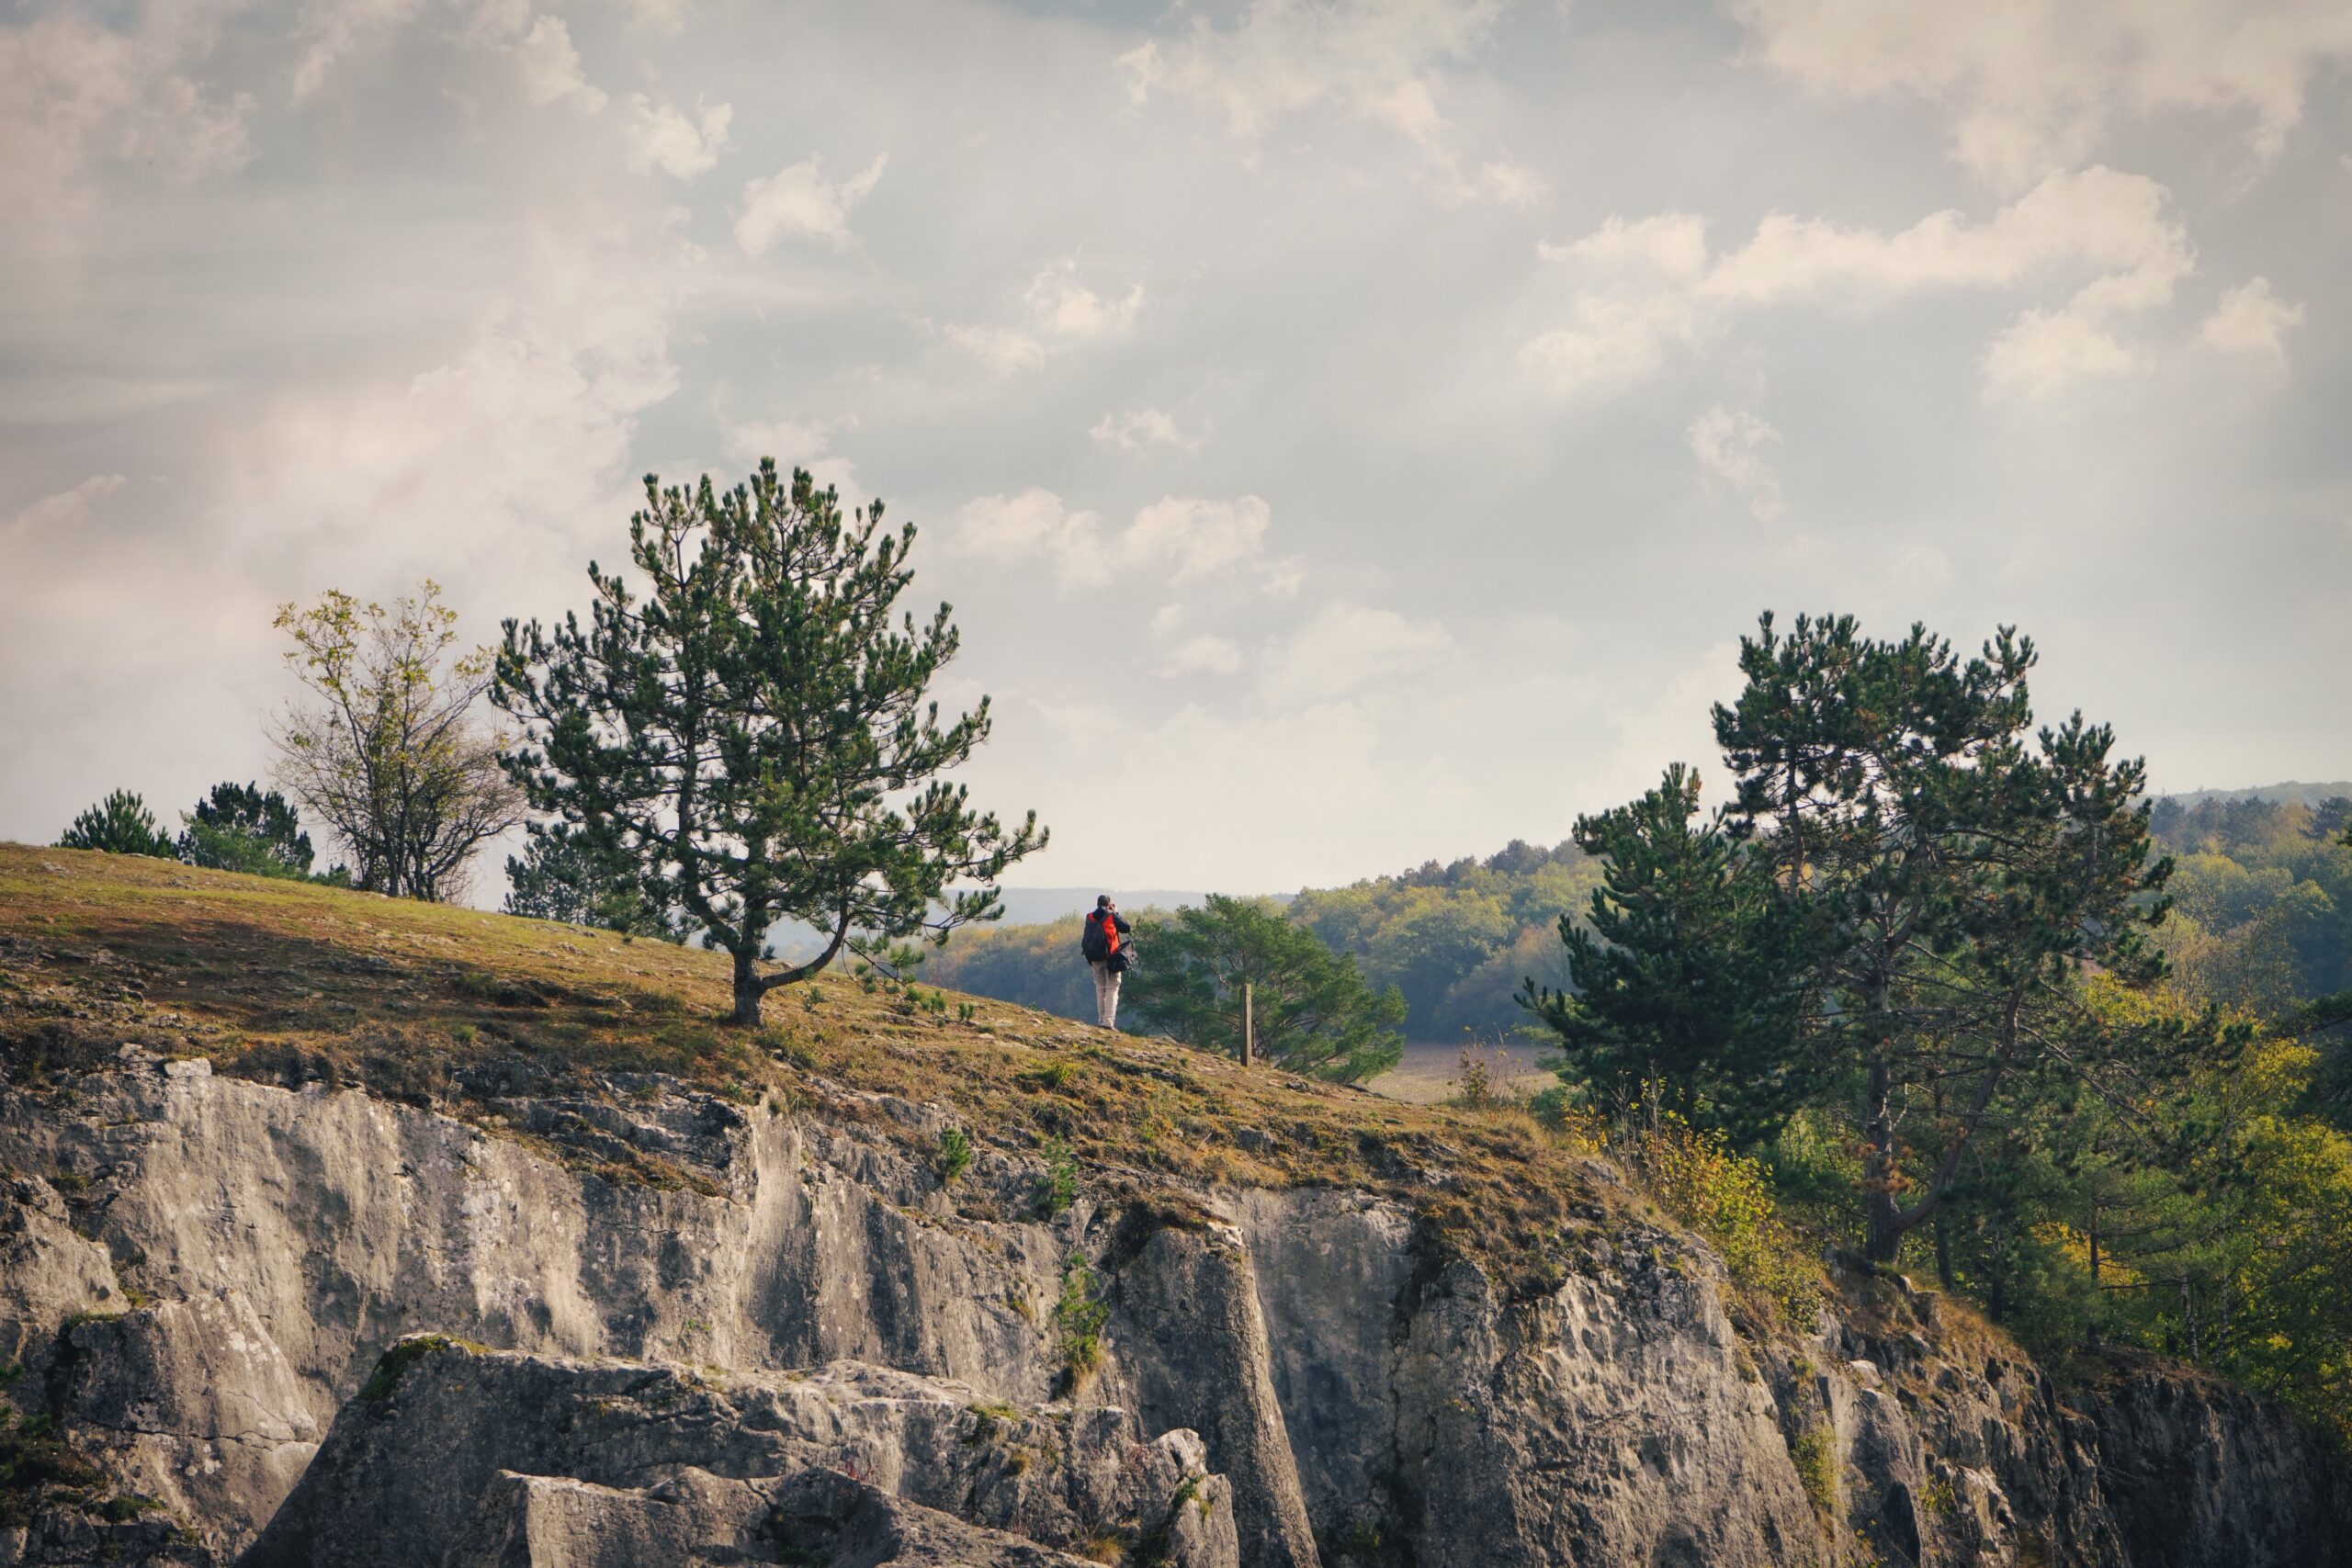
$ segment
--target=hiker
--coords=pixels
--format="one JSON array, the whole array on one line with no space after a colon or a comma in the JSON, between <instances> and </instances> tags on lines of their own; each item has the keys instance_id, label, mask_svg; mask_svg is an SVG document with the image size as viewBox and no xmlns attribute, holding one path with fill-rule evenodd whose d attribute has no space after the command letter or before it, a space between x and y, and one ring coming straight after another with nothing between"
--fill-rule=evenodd
<instances>
[{"instance_id":1,"label":"hiker","mask_svg":"<svg viewBox=\"0 0 2352 1568\"><path fill-rule=\"evenodd\" d=\"M1093 970L1099 1026L1108 1029L1115 1028L1115 1015L1121 977L1133 962L1133 945L1128 940L1129 925L1108 894L1099 896L1095 909L1086 917L1080 950Z\"/></svg>"}]
</instances>

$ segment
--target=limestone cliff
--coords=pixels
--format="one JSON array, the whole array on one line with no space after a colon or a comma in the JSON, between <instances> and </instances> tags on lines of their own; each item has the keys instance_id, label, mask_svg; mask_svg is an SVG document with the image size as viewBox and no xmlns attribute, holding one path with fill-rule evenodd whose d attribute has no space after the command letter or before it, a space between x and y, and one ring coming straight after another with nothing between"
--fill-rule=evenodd
<instances>
[{"instance_id":1,"label":"limestone cliff","mask_svg":"<svg viewBox=\"0 0 2352 1568\"><path fill-rule=\"evenodd\" d=\"M1204 1096L1242 1105L1239 1125L1186 1115L1169 1096L1200 1088L1181 1050L1053 1025L1015 1045L1009 1015L954 1049L1067 1100L1078 1067L1101 1074L1125 1140L1046 1145L954 1102L864 1088L888 1074L847 1021L815 1045L775 1039L792 1082L759 1093L603 1065L553 1081L519 1065L401 1101L340 1082L324 1057L273 1055L133 969L119 931L110 947L0 935L0 1360L60 1482L0 1529L0 1562L599 1564L754 1562L1411 1565L1861 1563L2320 1564L2349 1561L2346 1476L2334 1453L2272 1406L2191 1371L2126 1358L2063 1388L1967 1314L1892 1279L1849 1280L1808 1333L1735 1327L1720 1265L1702 1244L1640 1213L1596 1162L1561 1176L1551 1222L1482 1233L1451 1222L1463 1203L1515 1215L1449 1116L1219 1066ZM1278 1168L1259 1141L1327 1144L1331 1180ZM1172 1137L1232 1140L1229 1163L1155 1152ZM972 1132L969 1168L940 1156L951 1122ZM305 1040L355 1028L311 1010Z\"/></svg>"}]
</instances>

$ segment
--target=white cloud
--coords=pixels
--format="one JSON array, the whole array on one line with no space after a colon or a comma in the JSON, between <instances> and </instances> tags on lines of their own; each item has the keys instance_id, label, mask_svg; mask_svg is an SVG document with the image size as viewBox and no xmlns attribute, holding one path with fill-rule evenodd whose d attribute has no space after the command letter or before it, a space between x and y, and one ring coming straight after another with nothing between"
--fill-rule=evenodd
<instances>
[{"instance_id":1,"label":"white cloud","mask_svg":"<svg viewBox=\"0 0 2352 1568\"><path fill-rule=\"evenodd\" d=\"M606 102L605 95L587 81L582 70L581 57L572 43L566 22L553 15L537 16L514 49L521 71L525 99L537 107L566 102L591 115L601 111Z\"/></svg>"},{"instance_id":2,"label":"white cloud","mask_svg":"<svg viewBox=\"0 0 2352 1568\"><path fill-rule=\"evenodd\" d=\"M1724 482L1748 503L1752 515L1759 522L1771 523L1786 510L1778 477L1765 453L1781 437L1777 430L1754 414L1716 406L1701 415L1686 431L1689 446L1710 480Z\"/></svg>"},{"instance_id":3,"label":"white cloud","mask_svg":"<svg viewBox=\"0 0 2352 1568\"><path fill-rule=\"evenodd\" d=\"M1141 106L1159 96L1192 100L1220 115L1249 162L1255 163L1270 132L1284 119L1319 107L1391 127L1428 153L1438 188L1453 200L1487 200L1521 209L1541 200L1548 187L1535 172L1500 158L1482 162L1475 174L1464 174L1440 100L1441 70L1466 62L1487 44L1504 0L1252 0L1228 28L1197 14L1173 38L1150 40L1117 57L1114 64L1133 103Z\"/></svg>"},{"instance_id":4,"label":"white cloud","mask_svg":"<svg viewBox=\"0 0 2352 1568\"><path fill-rule=\"evenodd\" d=\"M1061 337L1081 339L1120 333L1131 328L1145 301L1145 288L1140 282L1132 283L1125 294L1114 299L1100 295L1079 280L1075 262L1067 262L1038 274L1024 296L1024 300L1046 331Z\"/></svg>"},{"instance_id":5,"label":"white cloud","mask_svg":"<svg viewBox=\"0 0 2352 1568\"><path fill-rule=\"evenodd\" d=\"M1647 270L1676 278L1693 278L1703 271L1707 263L1706 218L1693 214L1671 212L1631 221L1613 215L1591 234L1566 245L1540 243L1537 250L1543 260L1585 262L1610 268Z\"/></svg>"},{"instance_id":6,"label":"white cloud","mask_svg":"<svg viewBox=\"0 0 2352 1568\"><path fill-rule=\"evenodd\" d=\"M1175 677L1190 673L1205 673L1227 675L1238 672L1243 668L1243 655L1238 646L1228 638L1212 634L1199 634L1176 646L1155 668L1155 673L1164 677Z\"/></svg>"},{"instance_id":7,"label":"white cloud","mask_svg":"<svg viewBox=\"0 0 2352 1568\"><path fill-rule=\"evenodd\" d=\"M722 447L729 458L749 466L762 458L774 458L787 475L795 467L808 469L820 486L834 486L848 503L861 501L854 464L833 450L834 425L827 423L810 423L787 419L738 421L720 415Z\"/></svg>"},{"instance_id":8,"label":"white cloud","mask_svg":"<svg viewBox=\"0 0 2352 1568\"><path fill-rule=\"evenodd\" d=\"M1057 585L1065 589L1099 586L1110 581L1114 564L1102 537L1101 520L1097 513L1069 510L1057 494L1035 487L1015 495L982 497L960 509L945 545L950 554L998 563L1024 565L1040 560L1052 570Z\"/></svg>"},{"instance_id":9,"label":"white cloud","mask_svg":"<svg viewBox=\"0 0 2352 1568\"><path fill-rule=\"evenodd\" d=\"M2259 158L2274 156L2301 116L2312 76L2328 63L2352 61L2352 10L2336 0L2173 0L2165 5L2084 4L2076 0L1984 0L1969 6L1890 6L1876 0L1732 0L1731 11L1747 26L1760 61L1817 91L1851 96L1909 96L1936 105L1951 121L1952 156L1978 176L2013 189L2092 156L2120 119L2145 119L2170 110L2222 115L2247 125L2246 143Z\"/></svg>"},{"instance_id":10,"label":"white cloud","mask_svg":"<svg viewBox=\"0 0 2352 1568\"><path fill-rule=\"evenodd\" d=\"M1115 412L1107 411L1089 433L1094 442L1126 451L1165 446L1190 451L1200 447L1200 437L1185 434L1171 416L1153 407Z\"/></svg>"},{"instance_id":11,"label":"white cloud","mask_svg":"<svg viewBox=\"0 0 2352 1568\"><path fill-rule=\"evenodd\" d=\"M119 474L93 477L65 491L44 496L19 510L0 533L11 536L48 535L78 525L89 515L93 503L120 490L127 480Z\"/></svg>"},{"instance_id":12,"label":"white cloud","mask_svg":"<svg viewBox=\"0 0 2352 1568\"><path fill-rule=\"evenodd\" d=\"M1638 380L1662 369L1671 348L1694 343L1700 333L1700 315L1689 296L1667 291L1617 295L1598 292L1581 295L1572 305L1572 324L1542 333L1522 346L1519 357L1563 394Z\"/></svg>"},{"instance_id":13,"label":"white cloud","mask_svg":"<svg viewBox=\"0 0 2352 1568\"><path fill-rule=\"evenodd\" d=\"M1630 222L1616 217L1573 244L1541 247L1545 259L1568 265L1583 277L1567 324L1530 340L1521 357L1564 391L1640 378L1719 327L1727 310L1795 301L1865 303L1937 290L2027 288L2083 278L2061 309L2030 309L2014 321L1986 362L1993 384L2046 386L2070 373L2107 373L2141 362L2114 341L2111 321L2166 303L2195 264L2186 231L2167 214L2165 189L2146 177L2099 168L2052 175L1981 224L1947 209L1894 233L1777 214L1766 216L1746 245L1710 258L1702 220L1675 212Z\"/></svg>"},{"instance_id":14,"label":"white cloud","mask_svg":"<svg viewBox=\"0 0 2352 1568\"><path fill-rule=\"evenodd\" d=\"M1132 523L1114 538L1106 537L1098 513L1069 509L1058 496L1037 487L1015 495L983 497L960 511L948 546L954 553L1008 565L1044 558L1061 588L1100 586L1118 572L1153 570L1178 585L1259 559L1271 516L1266 502L1251 494L1229 501L1170 496L1139 510Z\"/></svg>"},{"instance_id":15,"label":"white cloud","mask_svg":"<svg viewBox=\"0 0 2352 1568\"><path fill-rule=\"evenodd\" d=\"M870 194L881 177L888 159L886 152L852 178L836 184L824 178L816 157L786 167L775 175L745 184L732 231L744 254L756 258L786 236L806 236L844 244L850 240L849 215Z\"/></svg>"},{"instance_id":16,"label":"white cloud","mask_svg":"<svg viewBox=\"0 0 2352 1568\"><path fill-rule=\"evenodd\" d=\"M1171 582L1181 583L1253 558L1260 554L1271 517L1268 503L1253 494L1228 501L1169 496L1142 509L1122 538L1122 551L1167 566Z\"/></svg>"},{"instance_id":17,"label":"white cloud","mask_svg":"<svg viewBox=\"0 0 2352 1568\"><path fill-rule=\"evenodd\" d=\"M2302 323L2308 315L2304 305L2280 299L2267 278L2258 276L2244 285L2225 291L2213 313L2199 327L2199 339L2208 346L2227 353L2248 354L2283 364L2285 330Z\"/></svg>"},{"instance_id":18,"label":"white cloud","mask_svg":"<svg viewBox=\"0 0 2352 1568\"><path fill-rule=\"evenodd\" d=\"M950 343L977 358L998 375L1041 368L1046 359L1046 346L1027 333L1015 329L994 326L949 324L944 331Z\"/></svg>"},{"instance_id":19,"label":"white cloud","mask_svg":"<svg viewBox=\"0 0 2352 1568\"><path fill-rule=\"evenodd\" d=\"M2143 369L2146 362L2086 315L2069 310L2053 311L2028 310L2019 316L1989 344L1984 358L1986 394L2014 393L2032 400L2045 397L2073 382L2086 378L2126 375Z\"/></svg>"},{"instance_id":20,"label":"white cloud","mask_svg":"<svg viewBox=\"0 0 2352 1568\"><path fill-rule=\"evenodd\" d=\"M731 105L697 106L697 115L692 118L672 104L656 104L644 93L631 93L624 102L625 129L628 142L628 166L639 174L658 167L678 180L690 180L713 168L729 144Z\"/></svg>"},{"instance_id":21,"label":"white cloud","mask_svg":"<svg viewBox=\"0 0 2352 1568\"><path fill-rule=\"evenodd\" d=\"M132 168L190 184L234 172L253 156L247 127L254 102L248 95L221 93L201 81L196 72L212 50L212 31L200 10L157 5L144 9L135 28L118 31L66 7L19 27L0 26L0 104L7 105L6 134L0 134L0 209L14 215L0 230L0 255L19 254L69 265L101 206L100 175L109 169Z\"/></svg>"},{"instance_id":22,"label":"white cloud","mask_svg":"<svg viewBox=\"0 0 2352 1568\"><path fill-rule=\"evenodd\" d=\"M1410 619L1394 611L1340 603L1327 607L1269 654L1260 683L1262 696L1278 706L1332 701L1367 686L1424 669L1453 643L1449 633L1439 621Z\"/></svg>"},{"instance_id":23,"label":"white cloud","mask_svg":"<svg viewBox=\"0 0 2352 1568\"><path fill-rule=\"evenodd\" d=\"M1491 0L1255 0L1227 29L1199 15L1165 48L1156 39L1121 55L1115 62L1132 100L1141 105L1158 92L1197 100L1223 113L1235 138L1255 141L1283 118L1327 102L1396 125L1408 134L1425 135L1439 124L1426 73L1442 62L1464 59L1485 41L1502 6Z\"/></svg>"}]
</instances>

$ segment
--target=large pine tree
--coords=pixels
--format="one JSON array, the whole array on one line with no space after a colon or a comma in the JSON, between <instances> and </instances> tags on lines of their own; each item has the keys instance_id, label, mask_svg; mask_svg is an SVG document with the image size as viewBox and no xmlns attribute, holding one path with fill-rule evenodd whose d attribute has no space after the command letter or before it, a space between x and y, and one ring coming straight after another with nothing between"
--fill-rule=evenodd
<instances>
[{"instance_id":1,"label":"large pine tree","mask_svg":"<svg viewBox=\"0 0 2352 1568\"><path fill-rule=\"evenodd\" d=\"M989 701L944 724L926 692L960 645L945 604L922 626L895 607L910 582L913 526L884 533L880 502L852 515L800 469L786 482L767 459L747 483L718 492L707 477L692 491L646 480L646 506L630 520L630 556L646 594L593 565L590 623L506 625L494 699L526 723L529 738L507 761L535 807L567 823L588 855L623 861L658 908L675 910L733 959L733 1019L753 1024L767 992L816 974L845 949L868 953L1000 913L996 879L1046 840L1033 814L1010 830L938 775L966 761L989 732ZM763 973L770 930L781 919L814 924L826 945L808 962Z\"/></svg>"}]
</instances>

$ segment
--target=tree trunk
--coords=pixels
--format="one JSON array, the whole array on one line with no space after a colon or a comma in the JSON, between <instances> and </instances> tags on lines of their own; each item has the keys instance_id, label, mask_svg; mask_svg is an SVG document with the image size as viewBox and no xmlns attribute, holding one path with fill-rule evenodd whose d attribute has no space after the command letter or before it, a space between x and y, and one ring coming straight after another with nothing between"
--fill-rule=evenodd
<instances>
[{"instance_id":1,"label":"tree trunk","mask_svg":"<svg viewBox=\"0 0 2352 1568\"><path fill-rule=\"evenodd\" d=\"M1891 1072L1883 1058L1870 1064L1865 1089L1863 1186L1866 1214L1865 1257L1871 1263L1883 1265L1894 1262L1904 1230L1902 1209L1896 1195L1896 1165L1891 1099Z\"/></svg>"},{"instance_id":2,"label":"tree trunk","mask_svg":"<svg viewBox=\"0 0 2352 1568\"><path fill-rule=\"evenodd\" d=\"M754 955L751 951L740 950L734 953L732 1023L747 1027L758 1027L762 1018L762 1004L765 990L756 975Z\"/></svg>"}]
</instances>

